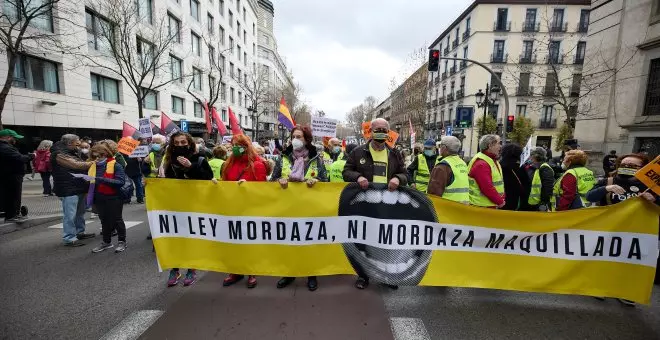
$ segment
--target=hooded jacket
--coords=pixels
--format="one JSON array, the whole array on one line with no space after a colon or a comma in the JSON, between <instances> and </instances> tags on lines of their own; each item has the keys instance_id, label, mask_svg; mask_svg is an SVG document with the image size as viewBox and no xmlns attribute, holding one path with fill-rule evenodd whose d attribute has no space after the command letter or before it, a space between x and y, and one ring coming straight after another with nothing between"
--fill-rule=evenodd
<instances>
[{"instance_id":1,"label":"hooded jacket","mask_svg":"<svg viewBox=\"0 0 660 340\"><path fill-rule=\"evenodd\" d=\"M75 178L71 173L86 174L90 164L82 161L75 150L70 150L64 142L60 141L55 143L51 149L51 160L52 172L54 183L54 192L59 197L64 197L83 194L87 192L89 183L80 178Z\"/></svg>"}]
</instances>

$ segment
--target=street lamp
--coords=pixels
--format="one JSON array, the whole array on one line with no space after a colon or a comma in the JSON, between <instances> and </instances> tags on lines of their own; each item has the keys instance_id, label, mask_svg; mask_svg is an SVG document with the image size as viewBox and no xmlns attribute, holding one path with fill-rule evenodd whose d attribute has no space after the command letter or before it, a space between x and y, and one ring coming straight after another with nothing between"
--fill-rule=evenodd
<instances>
[{"instance_id":1,"label":"street lamp","mask_svg":"<svg viewBox=\"0 0 660 340\"><path fill-rule=\"evenodd\" d=\"M494 106L498 99L501 89L496 85L490 87L488 83L486 85L486 90L485 95L480 88L475 95L476 103L478 108L483 108L483 114L481 130L482 137L486 131L486 117L488 108Z\"/></svg>"}]
</instances>

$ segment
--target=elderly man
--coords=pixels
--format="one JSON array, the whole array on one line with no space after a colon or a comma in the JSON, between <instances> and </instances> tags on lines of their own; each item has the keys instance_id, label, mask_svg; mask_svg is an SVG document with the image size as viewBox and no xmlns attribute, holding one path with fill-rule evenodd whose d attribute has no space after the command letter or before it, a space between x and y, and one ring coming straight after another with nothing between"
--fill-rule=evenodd
<instances>
[{"instance_id":1,"label":"elderly man","mask_svg":"<svg viewBox=\"0 0 660 340\"><path fill-rule=\"evenodd\" d=\"M91 162L85 162L80 159L78 155L78 149L81 143L80 139L77 135L69 134L64 134L60 141L54 144L51 150L52 171L54 183L54 188L55 194L59 197L62 202L63 210L63 241L66 246L75 247L85 245L79 240L96 237L94 233L85 233L85 223L84 219L85 207L85 194L88 190L89 184L81 178L76 178L71 174L75 173L84 175L91 165Z\"/></svg>"},{"instance_id":2,"label":"elderly man","mask_svg":"<svg viewBox=\"0 0 660 340\"><path fill-rule=\"evenodd\" d=\"M551 203L554 181L554 172L551 166L546 163L547 158L545 149L542 147L535 147L530 154L530 162L525 168L531 182L531 189L528 201L530 211L550 211Z\"/></svg>"},{"instance_id":3,"label":"elderly man","mask_svg":"<svg viewBox=\"0 0 660 340\"><path fill-rule=\"evenodd\" d=\"M2 204L0 211L4 211L5 215L5 222L21 222L27 218L24 216L20 216L22 190L22 186L26 164L35 158L35 154L22 155L15 146L17 139L22 139L23 136L10 129L4 129L0 131L0 196L0 201Z\"/></svg>"},{"instance_id":4,"label":"elderly man","mask_svg":"<svg viewBox=\"0 0 660 340\"><path fill-rule=\"evenodd\" d=\"M146 177L158 177L158 170L163 160L165 154L166 148L166 139L164 136L157 134L152 137L152 143L150 148L151 150L148 157L144 159L144 162L149 165L150 169L150 174Z\"/></svg>"},{"instance_id":5,"label":"elderly man","mask_svg":"<svg viewBox=\"0 0 660 340\"><path fill-rule=\"evenodd\" d=\"M469 173L469 196L471 205L490 208L502 208L505 204L504 186L501 167L498 160L502 146L502 143L499 136L491 134L481 137L479 144L479 151L473 158L468 165Z\"/></svg>"},{"instance_id":6,"label":"elderly man","mask_svg":"<svg viewBox=\"0 0 660 340\"><path fill-rule=\"evenodd\" d=\"M400 185L406 186L407 182L407 175L402 154L395 149L390 148L386 143L389 131L389 122L381 118L377 118L371 122L372 138L364 145L358 146L349 154L342 173L345 182L357 182L362 189L366 190L370 182L387 184L390 191L396 191ZM359 277L356 282L355 286L359 289L365 289L369 283L369 278L365 277ZM392 289L398 287L389 285Z\"/></svg>"},{"instance_id":7,"label":"elderly man","mask_svg":"<svg viewBox=\"0 0 660 340\"><path fill-rule=\"evenodd\" d=\"M424 148L423 153L417 155L407 168L408 175L411 182L413 182L412 186L425 194L427 191L430 179L431 171L437 162L438 158L435 142L431 139L424 142Z\"/></svg>"},{"instance_id":8,"label":"elderly man","mask_svg":"<svg viewBox=\"0 0 660 340\"><path fill-rule=\"evenodd\" d=\"M341 141L337 138L331 138L328 142L327 147L324 147L323 158L324 163L326 167L327 171L329 171L332 164L339 159L343 158L341 154L342 154Z\"/></svg>"},{"instance_id":9,"label":"elderly man","mask_svg":"<svg viewBox=\"0 0 660 340\"><path fill-rule=\"evenodd\" d=\"M461 142L457 137L451 136L444 136L439 143L440 158L432 171L428 190L428 194L436 195L446 199L465 204L469 204L469 185L467 165L458 154L461 147Z\"/></svg>"}]
</instances>

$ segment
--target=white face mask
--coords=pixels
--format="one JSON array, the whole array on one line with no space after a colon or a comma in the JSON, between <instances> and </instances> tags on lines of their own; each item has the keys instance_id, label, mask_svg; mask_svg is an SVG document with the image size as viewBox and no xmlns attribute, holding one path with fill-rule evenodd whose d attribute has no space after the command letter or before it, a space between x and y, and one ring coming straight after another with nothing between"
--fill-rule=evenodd
<instances>
[{"instance_id":1,"label":"white face mask","mask_svg":"<svg viewBox=\"0 0 660 340\"><path fill-rule=\"evenodd\" d=\"M293 139L292 142L292 146L294 150L299 150L303 148L304 146L304 142L298 139Z\"/></svg>"},{"instance_id":2,"label":"white face mask","mask_svg":"<svg viewBox=\"0 0 660 340\"><path fill-rule=\"evenodd\" d=\"M565 163L562 163L561 166L562 169L565 170L568 168Z\"/></svg>"},{"instance_id":3,"label":"white face mask","mask_svg":"<svg viewBox=\"0 0 660 340\"><path fill-rule=\"evenodd\" d=\"M87 154L89 153L89 149L83 148L82 150L81 148L81 153L83 154Z\"/></svg>"}]
</instances>

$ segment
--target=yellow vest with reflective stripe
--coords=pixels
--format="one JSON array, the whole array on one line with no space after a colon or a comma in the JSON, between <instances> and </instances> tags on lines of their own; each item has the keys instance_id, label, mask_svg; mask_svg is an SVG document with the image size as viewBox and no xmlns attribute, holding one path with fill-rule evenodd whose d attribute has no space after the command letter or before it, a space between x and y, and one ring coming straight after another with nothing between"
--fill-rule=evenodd
<instances>
[{"instance_id":1,"label":"yellow vest with reflective stripe","mask_svg":"<svg viewBox=\"0 0 660 340\"><path fill-rule=\"evenodd\" d=\"M466 163L457 155L453 155L438 160L437 164L443 162L449 165L452 171L453 177L453 181L450 185L446 187L443 193L442 198L465 204L470 204L469 191L469 183L467 167Z\"/></svg>"},{"instance_id":2,"label":"yellow vest with reflective stripe","mask_svg":"<svg viewBox=\"0 0 660 340\"><path fill-rule=\"evenodd\" d=\"M430 171L426 159L424 155L420 154L417 158L418 162L418 165L415 177L415 185L417 190L426 193L428 188L428 186L430 179ZM437 155L436 157L436 163L437 161Z\"/></svg>"},{"instance_id":3,"label":"yellow vest with reflective stripe","mask_svg":"<svg viewBox=\"0 0 660 340\"><path fill-rule=\"evenodd\" d=\"M330 178L330 182L344 182L343 177L343 170L347 160L339 159L333 163L330 168L329 176Z\"/></svg>"},{"instance_id":4,"label":"yellow vest with reflective stripe","mask_svg":"<svg viewBox=\"0 0 660 340\"><path fill-rule=\"evenodd\" d=\"M541 200L541 190L542 184L540 176L540 169L544 167L549 168L552 172L552 168L546 163L543 163L539 168L535 170L532 181L530 195L528 200L528 204L532 205L536 205L540 204Z\"/></svg>"},{"instance_id":5,"label":"yellow vest with reflective stripe","mask_svg":"<svg viewBox=\"0 0 660 340\"><path fill-rule=\"evenodd\" d=\"M225 161L221 159L217 159L215 158L208 161L208 162L213 172L213 174L214 178L220 180L222 179L221 172L222 165L223 165Z\"/></svg>"},{"instance_id":6,"label":"yellow vest with reflective stripe","mask_svg":"<svg viewBox=\"0 0 660 340\"><path fill-rule=\"evenodd\" d=\"M281 155L282 163L282 169L281 178L288 179L291 172L291 163L288 157ZM315 157L314 159L307 161L311 162L305 176L305 179L317 178L318 174L317 161Z\"/></svg>"},{"instance_id":7,"label":"yellow vest with reflective stripe","mask_svg":"<svg viewBox=\"0 0 660 340\"><path fill-rule=\"evenodd\" d=\"M473 157L468 166L468 174L472 168L476 160L480 159L486 162L490 166L492 182L496 191L500 195L504 195L504 189L503 178L500 169L499 163L495 161L484 153L480 152ZM497 206L489 198L482 194L477 182L473 178L468 176L469 184L469 192L470 204L475 206L488 207Z\"/></svg>"},{"instance_id":8,"label":"yellow vest with reflective stripe","mask_svg":"<svg viewBox=\"0 0 660 340\"><path fill-rule=\"evenodd\" d=\"M329 153L324 151L323 154L323 162L327 171L329 172L330 170L331 165L333 164L333 160L330 154Z\"/></svg>"},{"instance_id":9,"label":"yellow vest with reflective stripe","mask_svg":"<svg viewBox=\"0 0 660 340\"><path fill-rule=\"evenodd\" d=\"M586 195L593 187L596 183L595 178L592 171L584 167L577 167L572 169L566 170L562 175L555 183L553 190L553 206L559 201L559 197L563 196L563 191L561 187L561 182L564 176L569 173L573 175L577 180L577 185L578 199L580 199L583 206L587 207L588 200L586 199Z\"/></svg>"}]
</instances>

